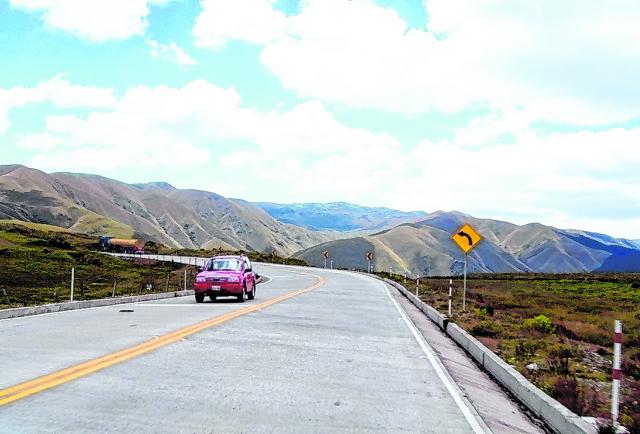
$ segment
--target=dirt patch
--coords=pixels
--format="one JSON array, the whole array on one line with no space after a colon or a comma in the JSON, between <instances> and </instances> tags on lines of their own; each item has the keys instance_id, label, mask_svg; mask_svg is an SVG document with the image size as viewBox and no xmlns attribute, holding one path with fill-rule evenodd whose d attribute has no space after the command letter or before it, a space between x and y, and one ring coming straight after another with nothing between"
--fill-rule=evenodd
<instances>
[{"instance_id":1,"label":"dirt patch","mask_svg":"<svg viewBox=\"0 0 640 434\"><path fill-rule=\"evenodd\" d=\"M6 240L2 238L0 238L0 247L13 247L16 245L12 243L11 242Z\"/></svg>"}]
</instances>

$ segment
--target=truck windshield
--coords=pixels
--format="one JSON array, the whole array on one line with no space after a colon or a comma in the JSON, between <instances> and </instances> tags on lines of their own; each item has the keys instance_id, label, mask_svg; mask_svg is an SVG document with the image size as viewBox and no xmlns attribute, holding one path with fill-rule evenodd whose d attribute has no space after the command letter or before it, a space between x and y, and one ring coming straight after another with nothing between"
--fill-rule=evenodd
<instances>
[{"instance_id":1,"label":"truck windshield","mask_svg":"<svg viewBox=\"0 0 640 434\"><path fill-rule=\"evenodd\" d=\"M233 259L213 259L208 262L206 266L206 271L227 270L231 270L235 271L240 270L240 261Z\"/></svg>"}]
</instances>

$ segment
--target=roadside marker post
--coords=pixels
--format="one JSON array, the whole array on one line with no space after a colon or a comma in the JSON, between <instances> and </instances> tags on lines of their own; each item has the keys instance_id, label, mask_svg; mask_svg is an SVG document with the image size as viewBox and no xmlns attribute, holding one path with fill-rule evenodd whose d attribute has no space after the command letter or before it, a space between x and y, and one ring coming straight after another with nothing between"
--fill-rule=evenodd
<instances>
[{"instance_id":1,"label":"roadside marker post","mask_svg":"<svg viewBox=\"0 0 640 434\"><path fill-rule=\"evenodd\" d=\"M324 258L324 267L326 270L327 266L327 261L329 257L329 253L328 251L324 251L322 254L322 255Z\"/></svg>"},{"instance_id":2,"label":"roadside marker post","mask_svg":"<svg viewBox=\"0 0 640 434\"><path fill-rule=\"evenodd\" d=\"M448 305L448 316L451 317L452 315L452 298L453 294L452 287L452 279L450 279L449 282L449 286Z\"/></svg>"},{"instance_id":3,"label":"roadside marker post","mask_svg":"<svg viewBox=\"0 0 640 434\"><path fill-rule=\"evenodd\" d=\"M333 269L333 260L330 260L330 268Z\"/></svg>"},{"instance_id":4,"label":"roadside marker post","mask_svg":"<svg viewBox=\"0 0 640 434\"><path fill-rule=\"evenodd\" d=\"M464 254L463 288L463 297L462 310L466 312L466 289L468 253L482 240L482 238L475 229L468 224L465 224L453 234L452 238L456 245L461 249Z\"/></svg>"},{"instance_id":5,"label":"roadside marker post","mask_svg":"<svg viewBox=\"0 0 640 434\"><path fill-rule=\"evenodd\" d=\"M370 251L366 253L365 258L367 259L368 263L368 273L373 273L373 268L372 264L373 258L373 252Z\"/></svg>"},{"instance_id":6,"label":"roadside marker post","mask_svg":"<svg viewBox=\"0 0 640 434\"><path fill-rule=\"evenodd\" d=\"M112 298L115 297L115 293L117 282L115 279L114 282L111 296Z\"/></svg>"},{"instance_id":7,"label":"roadside marker post","mask_svg":"<svg viewBox=\"0 0 640 434\"><path fill-rule=\"evenodd\" d=\"M184 272L184 291L188 290L187 289L187 269L185 269Z\"/></svg>"},{"instance_id":8,"label":"roadside marker post","mask_svg":"<svg viewBox=\"0 0 640 434\"><path fill-rule=\"evenodd\" d=\"M611 416L614 426L618 426L619 408L619 398L621 374L621 359L623 335L622 334L622 322L619 320L615 320L614 331L614 355L612 377L612 391L611 412Z\"/></svg>"},{"instance_id":9,"label":"roadside marker post","mask_svg":"<svg viewBox=\"0 0 640 434\"><path fill-rule=\"evenodd\" d=\"M73 266L71 272L71 277L70 296L70 301L73 301L74 295L74 286L75 274L75 270Z\"/></svg>"},{"instance_id":10,"label":"roadside marker post","mask_svg":"<svg viewBox=\"0 0 640 434\"><path fill-rule=\"evenodd\" d=\"M420 276L418 275L416 279L416 297L418 297L419 289L420 280Z\"/></svg>"}]
</instances>

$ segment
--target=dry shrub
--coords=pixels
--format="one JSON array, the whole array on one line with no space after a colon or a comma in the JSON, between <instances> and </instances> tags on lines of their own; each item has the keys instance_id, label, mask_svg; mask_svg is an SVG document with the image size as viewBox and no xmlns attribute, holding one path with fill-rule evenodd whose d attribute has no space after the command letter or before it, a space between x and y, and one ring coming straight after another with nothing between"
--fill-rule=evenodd
<instances>
[{"instance_id":1,"label":"dry shrub","mask_svg":"<svg viewBox=\"0 0 640 434\"><path fill-rule=\"evenodd\" d=\"M561 403L570 410L579 415L582 413L582 408L580 396L580 388L578 384L575 380L563 379L558 379L553 387L552 393L552 397Z\"/></svg>"}]
</instances>

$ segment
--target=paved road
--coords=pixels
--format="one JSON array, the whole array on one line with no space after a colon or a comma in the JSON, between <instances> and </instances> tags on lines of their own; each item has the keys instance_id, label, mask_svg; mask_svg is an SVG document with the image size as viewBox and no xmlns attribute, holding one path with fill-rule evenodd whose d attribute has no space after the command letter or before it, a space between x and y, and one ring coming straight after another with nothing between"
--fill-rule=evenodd
<instances>
[{"instance_id":1,"label":"paved road","mask_svg":"<svg viewBox=\"0 0 640 434\"><path fill-rule=\"evenodd\" d=\"M255 265L258 272L272 278L269 282L258 286L257 300L243 304L227 302L196 304L192 297L65 312L0 321L0 402L21 390L8 387L84 363L80 366L26 385L28 391L41 391L0 406L0 432L320 432L403 432L463 433L482 432L484 426L449 379L447 373L380 281L346 272L263 265ZM311 289L268 306L263 302L304 289ZM199 322L199 328L186 328Z\"/></svg>"}]
</instances>

